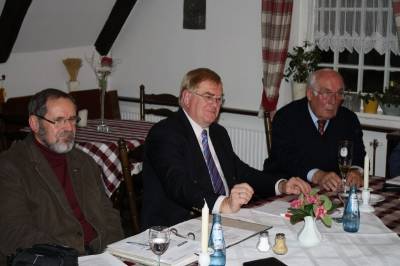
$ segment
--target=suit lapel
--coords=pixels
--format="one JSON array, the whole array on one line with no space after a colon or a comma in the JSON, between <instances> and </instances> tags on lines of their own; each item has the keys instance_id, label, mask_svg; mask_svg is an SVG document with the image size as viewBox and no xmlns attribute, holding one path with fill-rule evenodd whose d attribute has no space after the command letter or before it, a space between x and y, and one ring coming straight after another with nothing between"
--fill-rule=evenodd
<instances>
[{"instance_id":1,"label":"suit lapel","mask_svg":"<svg viewBox=\"0 0 400 266\"><path fill-rule=\"evenodd\" d=\"M193 129L188 119L182 109L179 109L178 114L180 120L179 124L183 125L186 139L189 146L188 149L192 154L193 158L192 162L193 162L191 169L193 169L193 172L201 186L206 187L213 191L211 180L205 160L197 139Z\"/></svg>"},{"instance_id":2,"label":"suit lapel","mask_svg":"<svg viewBox=\"0 0 400 266\"><path fill-rule=\"evenodd\" d=\"M47 161L35 145L32 138L32 140L28 142L29 154L30 158L30 162L32 165L34 170L37 174L36 176L44 183L48 186L48 191L51 191L58 200L61 206L68 212L72 215L72 212L68 202L65 196L64 191L57 177Z\"/></svg>"}]
</instances>

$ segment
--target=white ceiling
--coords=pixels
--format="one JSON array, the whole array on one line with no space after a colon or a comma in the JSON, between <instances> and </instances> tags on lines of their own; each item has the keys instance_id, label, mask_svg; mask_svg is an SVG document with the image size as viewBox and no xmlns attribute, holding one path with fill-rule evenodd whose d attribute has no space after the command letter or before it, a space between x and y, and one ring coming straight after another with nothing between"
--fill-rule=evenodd
<instances>
[{"instance_id":1,"label":"white ceiling","mask_svg":"<svg viewBox=\"0 0 400 266\"><path fill-rule=\"evenodd\" d=\"M115 0L33 0L27 12L12 52L30 52L59 49L94 45L98 35L103 27L115 3ZM0 8L3 9L5 0L0 0Z\"/></svg>"}]
</instances>

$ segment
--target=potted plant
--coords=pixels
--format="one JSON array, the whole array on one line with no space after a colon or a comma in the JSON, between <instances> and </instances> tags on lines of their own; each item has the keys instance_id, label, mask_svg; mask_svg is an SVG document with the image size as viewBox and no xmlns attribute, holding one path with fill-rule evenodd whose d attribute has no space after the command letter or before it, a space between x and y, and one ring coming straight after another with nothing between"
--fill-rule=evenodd
<instances>
[{"instance_id":1,"label":"potted plant","mask_svg":"<svg viewBox=\"0 0 400 266\"><path fill-rule=\"evenodd\" d=\"M289 61L289 63L284 75L286 81L292 80L293 100L301 98L305 96L306 84L308 78L310 74L316 70L320 61L320 53L318 49L316 49L312 43L305 41L303 46L296 46L293 48L293 52L289 53L287 57Z\"/></svg>"},{"instance_id":2,"label":"potted plant","mask_svg":"<svg viewBox=\"0 0 400 266\"><path fill-rule=\"evenodd\" d=\"M377 114L378 102L379 95L376 91L374 92L367 92L361 93L359 94L361 98L363 101L363 109L365 113Z\"/></svg>"},{"instance_id":3,"label":"potted plant","mask_svg":"<svg viewBox=\"0 0 400 266\"><path fill-rule=\"evenodd\" d=\"M389 88L385 90L383 94L379 95L379 103L382 109L384 115L400 115L400 84L394 81L391 81L390 84Z\"/></svg>"}]
</instances>

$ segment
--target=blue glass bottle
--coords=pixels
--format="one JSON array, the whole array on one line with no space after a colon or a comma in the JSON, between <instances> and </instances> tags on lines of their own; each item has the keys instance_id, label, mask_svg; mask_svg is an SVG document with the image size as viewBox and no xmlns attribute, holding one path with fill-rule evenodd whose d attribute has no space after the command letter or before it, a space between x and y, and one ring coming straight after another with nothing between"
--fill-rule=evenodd
<instances>
[{"instance_id":1,"label":"blue glass bottle","mask_svg":"<svg viewBox=\"0 0 400 266\"><path fill-rule=\"evenodd\" d=\"M226 251L225 244L222 227L221 222L221 216L218 214L213 214L213 220L209 241L209 246L213 251L210 255L210 266L216 266L225 265L226 263Z\"/></svg>"},{"instance_id":2,"label":"blue glass bottle","mask_svg":"<svg viewBox=\"0 0 400 266\"><path fill-rule=\"evenodd\" d=\"M348 199L345 206L343 216L343 227L344 231L349 232L358 232L360 224L360 219L359 204L357 195L356 190L356 186L352 184L349 194Z\"/></svg>"}]
</instances>

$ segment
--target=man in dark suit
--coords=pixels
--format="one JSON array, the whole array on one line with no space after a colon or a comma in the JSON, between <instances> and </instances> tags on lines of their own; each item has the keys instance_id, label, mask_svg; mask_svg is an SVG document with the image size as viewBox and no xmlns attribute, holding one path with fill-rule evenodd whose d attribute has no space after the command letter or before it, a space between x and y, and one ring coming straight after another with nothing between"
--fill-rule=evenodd
<instances>
[{"instance_id":1,"label":"man in dark suit","mask_svg":"<svg viewBox=\"0 0 400 266\"><path fill-rule=\"evenodd\" d=\"M154 125L146 139L143 171L144 193L142 213L142 229L155 225L172 225L199 215L205 199L212 213L231 213L236 212L252 198L254 191L261 196L268 196L283 193L297 194L310 191L310 186L300 178L295 178L279 180L275 177L252 168L240 160L234 152L226 129L216 123L223 100L223 93L222 82L218 74L209 69L202 68L189 71L182 80L180 98L180 109L172 116Z\"/></svg>"},{"instance_id":2,"label":"man in dark suit","mask_svg":"<svg viewBox=\"0 0 400 266\"><path fill-rule=\"evenodd\" d=\"M330 69L322 69L313 73L309 80L305 98L293 102L278 110L273 120L272 127L272 141L271 154L264 164L264 170L268 171L272 169L285 171L288 176L298 176L325 189L334 191L343 187L339 176L338 159L338 141L343 140L351 140L353 144L353 159L352 163L354 167L347 175L347 184L355 184L360 186L362 182L361 171L365 154L360 123L355 113L341 106L343 100L344 84L342 77L338 72Z\"/></svg>"}]
</instances>

